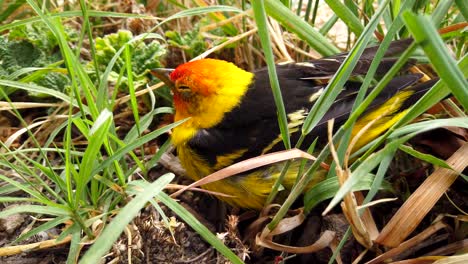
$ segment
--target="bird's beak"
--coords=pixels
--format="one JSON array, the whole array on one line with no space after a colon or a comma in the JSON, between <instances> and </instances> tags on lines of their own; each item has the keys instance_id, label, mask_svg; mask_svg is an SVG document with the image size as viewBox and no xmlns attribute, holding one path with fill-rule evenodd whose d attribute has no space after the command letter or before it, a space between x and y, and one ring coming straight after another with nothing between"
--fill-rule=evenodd
<instances>
[{"instance_id":1,"label":"bird's beak","mask_svg":"<svg viewBox=\"0 0 468 264\"><path fill-rule=\"evenodd\" d=\"M151 74L156 77L163 82L170 88L173 89L174 87L174 82L172 82L169 76L174 70L175 69L161 68L158 68L150 70Z\"/></svg>"}]
</instances>

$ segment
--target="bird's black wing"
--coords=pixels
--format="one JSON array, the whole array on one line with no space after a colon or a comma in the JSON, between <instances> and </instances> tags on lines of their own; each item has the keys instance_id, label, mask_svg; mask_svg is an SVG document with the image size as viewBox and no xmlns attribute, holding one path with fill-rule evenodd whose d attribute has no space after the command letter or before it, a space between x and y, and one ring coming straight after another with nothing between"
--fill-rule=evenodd
<instances>
[{"instance_id":1,"label":"bird's black wing","mask_svg":"<svg viewBox=\"0 0 468 264\"><path fill-rule=\"evenodd\" d=\"M222 122L211 128L200 130L189 142L190 147L205 159L210 165L215 166L218 161L219 157L230 154L234 162L257 156L265 152L277 151L284 149L280 136L277 117L277 112L271 89L267 69L256 70L254 83L249 87L240 104L224 116ZM287 114L293 131L300 132L301 117L304 118L326 86L321 77L333 75L343 61L345 54L340 54L330 58L316 60L305 63L294 63L277 66L277 73ZM337 97L336 101L310 135L305 145L318 136L321 142L325 142L326 136L326 121L335 117L336 128L344 123L349 115L357 93L361 84L357 82L349 81L345 85L341 94ZM383 103L398 91L413 84L420 79L420 75L407 75L398 77L391 81L380 95L374 100L369 109L373 108ZM373 55L377 49L372 47L365 50L354 72L356 76L367 72ZM392 45L387 53L392 55L405 49L410 42L406 40ZM396 60L388 59L382 67L382 71L391 67ZM293 144L297 141L299 133L292 133L291 139Z\"/></svg>"}]
</instances>

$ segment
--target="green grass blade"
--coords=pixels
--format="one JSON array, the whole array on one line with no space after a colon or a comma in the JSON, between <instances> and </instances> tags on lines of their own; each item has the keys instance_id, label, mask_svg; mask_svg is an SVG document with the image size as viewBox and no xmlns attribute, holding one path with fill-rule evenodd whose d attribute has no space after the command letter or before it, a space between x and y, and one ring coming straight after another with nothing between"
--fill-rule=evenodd
<instances>
[{"instance_id":1,"label":"green grass blade","mask_svg":"<svg viewBox=\"0 0 468 264\"><path fill-rule=\"evenodd\" d=\"M79 229L71 233L72 237L70 244L70 248L68 252L67 260L66 264L76 264L78 259L81 247L82 246L80 242L81 234L80 230Z\"/></svg>"},{"instance_id":2,"label":"green grass blade","mask_svg":"<svg viewBox=\"0 0 468 264\"><path fill-rule=\"evenodd\" d=\"M463 16L466 22L467 20L468 22L468 2L465 0L455 0L455 2L458 8Z\"/></svg>"},{"instance_id":3,"label":"green grass blade","mask_svg":"<svg viewBox=\"0 0 468 264\"><path fill-rule=\"evenodd\" d=\"M288 123L284 104L279 83L278 78L276 71L276 67L272 50L271 42L268 29L264 3L262 0L253 0L252 5L254 12L255 20L258 28L258 32L263 49L267 64L268 68L269 77L270 83L274 98L275 103L278 113L278 118L279 126L283 141L286 149L291 149L291 143L289 135Z\"/></svg>"},{"instance_id":4,"label":"green grass blade","mask_svg":"<svg viewBox=\"0 0 468 264\"><path fill-rule=\"evenodd\" d=\"M283 5L277 0L264 0L265 5L265 9L268 15L272 17L283 25L287 29L292 32L298 35L298 37L308 43L309 46L314 49L321 54L325 56L329 56L337 53L340 51L335 47L321 34L304 20L297 16L290 10Z\"/></svg>"},{"instance_id":5,"label":"green grass blade","mask_svg":"<svg viewBox=\"0 0 468 264\"><path fill-rule=\"evenodd\" d=\"M444 1L440 1L437 5L433 13L432 14L432 21L434 25L439 26L439 24L443 21L444 17L448 14L451 7L452 7L454 0L446 0Z\"/></svg>"},{"instance_id":6,"label":"green grass blade","mask_svg":"<svg viewBox=\"0 0 468 264\"><path fill-rule=\"evenodd\" d=\"M120 212L104 230L94 243L80 260L80 264L98 263L102 257L108 252L112 245L119 237L125 228L146 204L150 200L164 189L166 185L170 183L174 178L174 174L169 173L160 177L159 179L152 183L126 205L122 208Z\"/></svg>"},{"instance_id":7,"label":"green grass blade","mask_svg":"<svg viewBox=\"0 0 468 264\"><path fill-rule=\"evenodd\" d=\"M97 174L100 171L107 167L113 162L122 158L125 154L138 147L146 143L167 132L171 129L186 121L188 119L184 119L173 123L164 127L151 132L130 143L114 152L111 156L100 164L92 171L91 175Z\"/></svg>"},{"instance_id":8,"label":"green grass blade","mask_svg":"<svg viewBox=\"0 0 468 264\"><path fill-rule=\"evenodd\" d=\"M360 36L363 32L364 31L364 27L362 24L352 11L345 5L340 1L336 0L325 0L325 1L334 12L349 28L356 36Z\"/></svg>"},{"instance_id":9,"label":"green grass blade","mask_svg":"<svg viewBox=\"0 0 468 264\"><path fill-rule=\"evenodd\" d=\"M39 232L46 231L71 219L69 216L59 216L61 217L57 217L54 219L46 222L46 223L39 225L41 226L36 227L25 233L21 235L13 241L15 242L13 243L17 243L29 238L39 233Z\"/></svg>"},{"instance_id":10,"label":"green grass blade","mask_svg":"<svg viewBox=\"0 0 468 264\"><path fill-rule=\"evenodd\" d=\"M77 200L74 202L78 203L82 197L83 193L82 192L86 189L85 186L92 178L94 174L93 170L97 165L97 158L101 150L101 146L103 145L106 140L106 135L108 132L113 120L112 113L106 109L97 117L96 121L91 128L89 132L88 140L89 144L88 144L80 164L79 176L76 180L77 187L76 188Z\"/></svg>"},{"instance_id":11,"label":"green grass blade","mask_svg":"<svg viewBox=\"0 0 468 264\"><path fill-rule=\"evenodd\" d=\"M67 210L56 207L47 206L31 205L19 205L14 207L4 210L0 212L0 218L2 218L6 217L10 215L21 213L32 213L49 215L58 216L70 216L70 212Z\"/></svg>"},{"instance_id":12,"label":"green grass blade","mask_svg":"<svg viewBox=\"0 0 468 264\"><path fill-rule=\"evenodd\" d=\"M434 165L449 169L451 169L451 168L445 161L438 158L432 155L423 153L420 152L411 147L404 145L402 145L398 148L401 150L412 156L424 161L425 161Z\"/></svg>"},{"instance_id":13,"label":"green grass blade","mask_svg":"<svg viewBox=\"0 0 468 264\"><path fill-rule=\"evenodd\" d=\"M313 209L317 205L321 202L328 199L332 198L336 194L340 187L337 177L333 177L325 180L312 187L304 197L304 209L306 213ZM372 186L375 180L375 176L371 174L368 174L363 177L352 187L352 191L356 191L369 190ZM381 186L378 187L381 188Z\"/></svg>"},{"instance_id":14,"label":"green grass blade","mask_svg":"<svg viewBox=\"0 0 468 264\"><path fill-rule=\"evenodd\" d=\"M440 77L447 85L455 96L459 101L466 111L468 109L468 82L463 75L460 69L456 66L456 62L448 51L437 31L428 17L423 15L418 15L408 11L402 15L407 26L417 43L421 45L432 64Z\"/></svg>"},{"instance_id":15,"label":"green grass blade","mask_svg":"<svg viewBox=\"0 0 468 264\"><path fill-rule=\"evenodd\" d=\"M34 84L23 83L21 82L8 80L4 80L0 79L0 86L5 86L14 88L22 90L33 93L35 92L39 93L43 93L56 98L60 100L68 103L73 105L74 106L78 107L78 105L76 101L65 94L60 92L56 90L51 89ZM87 108L85 108L87 112L88 112Z\"/></svg>"}]
</instances>

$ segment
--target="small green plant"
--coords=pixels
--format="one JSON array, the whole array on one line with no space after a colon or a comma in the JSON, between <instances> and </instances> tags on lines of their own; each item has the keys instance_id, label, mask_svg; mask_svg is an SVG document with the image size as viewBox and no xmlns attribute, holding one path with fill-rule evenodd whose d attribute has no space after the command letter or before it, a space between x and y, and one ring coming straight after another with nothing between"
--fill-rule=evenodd
<instances>
[{"instance_id":1,"label":"small green plant","mask_svg":"<svg viewBox=\"0 0 468 264\"><path fill-rule=\"evenodd\" d=\"M133 85L136 89L149 82L148 74L148 70L155 68L161 67L161 63L162 57L166 54L167 50L164 44L154 41L147 43L143 41L135 41L129 45L131 54L131 64L133 76ZM96 56L100 71L104 72L107 66L116 54L116 52L133 39L133 35L130 31L124 30L120 30L116 33L112 33L103 37L97 37L95 41L96 52ZM124 75L122 79L123 85L119 86L125 90L128 86L128 77L125 71L125 63L124 54L121 54L115 63L109 76L111 82L117 82L121 73ZM91 70L94 70L94 65L91 61L88 65Z\"/></svg>"},{"instance_id":2,"label":"small green plant","mask_svg":"<svg viewBox=\"0 0 468 264\"><path fill-rule=\"evenodd\" d=\"M57 40L44 23L30 23L16 27L10 31L8 35L4 36L0 36L0 77L4 79L13 80L18 80L35 84L62 92L70 85L70 79L67 77L65 68L63 68L62 57ZM76 34L74 30L70 29L66 37L68 41L76 40ZM29 95L36 97L48 97L43 93L29 92ZM6 94L10 94L17 89L7 88L5 90Z\"/></svg>"},{"instance_id":3,"label":"small green plant","mask_svg":"<svg viewBox=\"0 0 468 264\"><path fill-rule=\"evenodd\" d=\"M166 31L165 34L168 39L168 43L172 46L178 48L182 50L186 53L189 58L193 58L202 53L206 50L207 44L203 38L201 34L199 28L199 24L192 30L187 31L183 34L177 31Z\"/></svg>"}]
</instances>

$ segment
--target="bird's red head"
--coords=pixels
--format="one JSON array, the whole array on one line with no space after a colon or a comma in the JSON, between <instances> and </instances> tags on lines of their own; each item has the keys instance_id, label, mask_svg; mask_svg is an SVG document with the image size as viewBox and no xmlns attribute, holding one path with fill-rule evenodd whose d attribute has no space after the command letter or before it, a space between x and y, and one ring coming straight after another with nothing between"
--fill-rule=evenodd
<instances>
[{"instance_id":1,"label":"bird's red head","mask_svg":"<svg viewBox=\"0 0 468 264\"><path fill-rule=\"evenodd\" d=\"M220 121L225 112L232 110L232 108L239 104L242 97L247 90L253 79L253 74L243 70L232 63L221 60L213 59L202 59L183 64L177 67L169 76L172 83L172 87L177 120L188 117L197 120L198 125L203 126L211 125Z\"/></svg>"}]
</instances>

